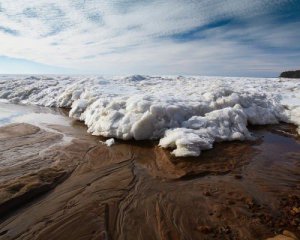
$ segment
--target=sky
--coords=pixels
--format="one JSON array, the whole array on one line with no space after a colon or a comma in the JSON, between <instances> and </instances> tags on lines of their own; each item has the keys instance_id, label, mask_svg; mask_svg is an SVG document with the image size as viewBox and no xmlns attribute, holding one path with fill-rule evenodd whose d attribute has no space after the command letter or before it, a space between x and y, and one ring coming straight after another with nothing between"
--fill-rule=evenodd
<instances>
[{"instance_id":1,"label":"sky","mask_svg":"<svg viewBox=\"0 0 300 240\"><path fill-rule=\"evenodd\" d=\"M201 75L224 76L277 77L282 70L300 69L300 0L112 0L0 0L0 73L19 74L108 74L112 75L129 74Z\"/></svg>"}]
</instances>

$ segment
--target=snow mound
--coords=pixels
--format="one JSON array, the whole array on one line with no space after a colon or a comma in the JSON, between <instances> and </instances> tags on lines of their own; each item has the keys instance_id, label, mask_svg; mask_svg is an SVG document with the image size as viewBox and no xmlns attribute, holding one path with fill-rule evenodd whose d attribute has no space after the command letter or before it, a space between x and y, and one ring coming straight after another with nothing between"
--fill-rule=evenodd
<instances>
[{"instance_id":1,"label":"snow mound","mask_svg":"<svg viewBox=\"0 0 300 240\"><path fill-rule=\"evenodd\" d=\"M70 108L69 117L84 121L88 128L88 132L94 135L99 135L111 138L143 140L149 139L158 140L161 147L175 149L171 152L176 156L199 156L202 150L213 148L213 142L253 139L247 128L247 124L276 124L280 122L288 122L297 125L300 135L300 80L293 80L253 78L238 78L166 76L135 76L105 78L97 76L54 76L0 76L0 98L16 103L34 104L46 106Z\"/></svg>"}]
</instances>

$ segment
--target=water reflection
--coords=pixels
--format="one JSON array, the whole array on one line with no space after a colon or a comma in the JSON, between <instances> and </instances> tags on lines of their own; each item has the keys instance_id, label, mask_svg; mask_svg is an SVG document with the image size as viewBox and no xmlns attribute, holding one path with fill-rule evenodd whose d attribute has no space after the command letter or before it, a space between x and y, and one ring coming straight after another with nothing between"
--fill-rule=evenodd
<instances>
[{"instance_id":1,"label":"water reflection","mask_svg":"<svg viewBox=\"0 0 300 240\"><path fill-rule=\"evenodd\" d=\"M57 125L70 126L72 121L67 115L67 111L62 110L64 109L52 108L42 107L38 106L18 105L7 103L0 102L0 126L6 125L12 123L27 123L35 125L42 127L45 127L52 124Z\"/></svg>"}]
</instances>

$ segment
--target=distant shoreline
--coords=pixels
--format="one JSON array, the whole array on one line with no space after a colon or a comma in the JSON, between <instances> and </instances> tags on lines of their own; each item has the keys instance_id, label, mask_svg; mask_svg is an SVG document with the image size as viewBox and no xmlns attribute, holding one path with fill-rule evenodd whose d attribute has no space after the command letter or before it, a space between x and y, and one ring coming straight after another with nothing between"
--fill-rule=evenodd
<instances>
[{"instance_id":1,"label":"distant shoreline","mask_svg":"<svg viewBox=\"0 0 300 240\"><path fill-rule=\"evenodd\" d=\"M296 70L294 71L286 71L281 73L280 76L282 78L298 78L296 79L300 78L300 70Z\"/></svg>"}]
</instances>

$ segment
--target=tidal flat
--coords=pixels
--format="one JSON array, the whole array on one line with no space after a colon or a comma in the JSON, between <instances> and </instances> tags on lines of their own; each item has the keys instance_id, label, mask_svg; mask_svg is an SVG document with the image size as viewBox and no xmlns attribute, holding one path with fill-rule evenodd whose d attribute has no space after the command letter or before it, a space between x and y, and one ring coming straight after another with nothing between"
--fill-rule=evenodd
<instances>
[{"instance_id":1,"label":"tidal flat","mask_svg":"<svg viewBox=\"0 0 300 240\"><path fill-rule=\"evenodd\" d=\"M288 124L249 127L256 139L251 141L239 141L216 143L214 148L204 152L198 157L176 158L169 151L158 147L156 141L126 141L118 140L113 146L109 147L102 143L106 139L88 134L83 123L67 118L67 111L38 107L1 103L1 110L6 109L6 121L0 129L0 239L265 239L281 233L285 230L299 235L300 199L300 140L295 126ZM19 113L12 116L8 112Z\"/></svg>"}]
</instances>

